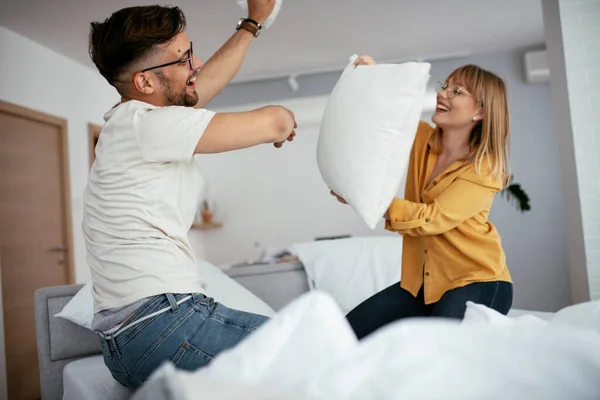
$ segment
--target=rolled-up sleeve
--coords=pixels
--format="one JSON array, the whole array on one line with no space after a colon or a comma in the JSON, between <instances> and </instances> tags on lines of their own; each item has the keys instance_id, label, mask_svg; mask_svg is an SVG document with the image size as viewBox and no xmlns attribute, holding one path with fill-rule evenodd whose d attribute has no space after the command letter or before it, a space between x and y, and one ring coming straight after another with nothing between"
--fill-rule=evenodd
<instances>
[{"instance_id":1,"label":"rolled-up sleeve","mask_svg":"<svg viewBox=\"0 0 600 400\"><path fill-rule=\"evenodd\" d=\"M451 184L430 204L418 203L396 198L392 202L388 209L385 229L399 233L412 236L440 234L451 230L470 218L490 208L495 194L500 188L479 182L459 178Z\"/></svg>"},{"instance_id":2,"label":"rolled-up sleeve","mask_svg":"<svg viewBox=\"0 0 600 400\"><path fill-rule=\"evenodd\" d=\"M149 162L189 162L192 158L197 144L216 112L203 109L197 109L190 107L172 106L150 109L141 109L136 115L137 137L144 159Z\"/></svg>"}]
</instances>

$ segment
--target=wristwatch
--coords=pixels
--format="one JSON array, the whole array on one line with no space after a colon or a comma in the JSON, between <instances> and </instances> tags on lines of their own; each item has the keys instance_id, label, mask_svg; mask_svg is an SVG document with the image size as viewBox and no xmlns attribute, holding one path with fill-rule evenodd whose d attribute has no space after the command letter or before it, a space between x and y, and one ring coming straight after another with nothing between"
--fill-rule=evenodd
<instances>
[{"instance_id":1,"label":"wristwatch","mask_svg":"<svg viewBox=\"0 0 600 400\"><path fill-rule=\"evenodd\" d=\"M247 18L242 17L238 22L237 25L236 30L243 29L247 30L248 31L254 35L254 37L258 37L262 29L262 25L253 19Z\"/></svg>"}]
</instances>

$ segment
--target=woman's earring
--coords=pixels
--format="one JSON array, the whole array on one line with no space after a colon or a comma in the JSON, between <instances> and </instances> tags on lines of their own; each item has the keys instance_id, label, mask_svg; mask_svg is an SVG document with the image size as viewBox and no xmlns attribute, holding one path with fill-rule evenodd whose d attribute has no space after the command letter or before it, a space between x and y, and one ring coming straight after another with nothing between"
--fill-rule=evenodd
<instances>
[{"instance_id":1,"label":"woman's earring","mask_svg":"<svg viewBox=\"0 0 600 400\"><path fill-rule=\"evenodd\" d=\"M472 120L472 121L476 121L477 119L477 118L475 115Z\"/></svg>"}]
</instances>

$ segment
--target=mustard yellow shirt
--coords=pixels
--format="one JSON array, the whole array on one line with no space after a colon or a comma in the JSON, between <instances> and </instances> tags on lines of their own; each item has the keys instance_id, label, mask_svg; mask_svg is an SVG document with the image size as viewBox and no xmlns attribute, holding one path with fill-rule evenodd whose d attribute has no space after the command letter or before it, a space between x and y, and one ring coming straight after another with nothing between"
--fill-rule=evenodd
<instances>
[{"instance_id":1,"label":"mustard yellow shirt","mask_svg":"<svg viewBox=\"0 0 600 400\"><path fill-rule=\"evenodd\" d=\"M421 120L413 145L408 169L404 199L395 198L389 208L386 229L404 235L401 276L401 286L416 297L423 284L425 304L437 303L445 292L474 282L505 281L511 282L500 237L495 226L487 220L495 194L502 189L502 180L494 178L484 159L479 176L472 161L456 161L428 185L437 157L429 144L435 129Z\"/></svg>"}]
</instances>

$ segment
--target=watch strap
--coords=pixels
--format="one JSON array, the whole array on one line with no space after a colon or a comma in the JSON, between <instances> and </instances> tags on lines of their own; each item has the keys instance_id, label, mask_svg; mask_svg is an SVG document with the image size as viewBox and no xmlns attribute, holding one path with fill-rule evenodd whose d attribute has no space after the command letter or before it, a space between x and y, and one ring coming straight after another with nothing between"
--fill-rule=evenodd
<instances>
[{"instance_id":1,"label":"watch strap","mask_svg":"<svg viewBox=\"0 0 600 400\"><path fill-rule=\"evenodd\" d=\"M241 18L238 22L236 30L243 29L249 31L254 37L258 37L262 28L261 24L257 22L254 20L247 18Z\"/></svg>"}]
</instances>

